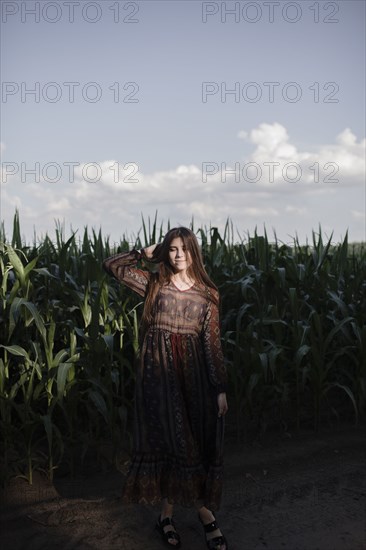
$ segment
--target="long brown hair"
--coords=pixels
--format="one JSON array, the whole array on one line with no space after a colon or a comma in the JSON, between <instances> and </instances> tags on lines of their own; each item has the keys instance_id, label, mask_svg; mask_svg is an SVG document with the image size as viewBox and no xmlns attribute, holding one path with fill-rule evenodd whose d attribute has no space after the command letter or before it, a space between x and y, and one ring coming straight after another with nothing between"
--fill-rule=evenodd
<instances>
[{"instance_id":1,"label":"long brown hair","mask_svg":"<svg viewBox=\"0 0 366 550\"><path fill-rule=\"evenodd\" d=\"M202 293L208 300L213 302L218 306L218 292L217 288L208 275L205 269L199 245L195 234L189 229L185 227L176 227L167 232L162 242L158 244L154 250L151 261L159 263L159 272L152 274L147 292L144 309L142 317L142 328L144 332L152 321L152 313L156 297L160 288L169 283L174 272L169 260L169 255L170 245L173 239L177 238L181 238L186 249L186 253L189 253L191 258L191 264L187 270L187 275L195 282Z\"/></svg>"}]
</instances>

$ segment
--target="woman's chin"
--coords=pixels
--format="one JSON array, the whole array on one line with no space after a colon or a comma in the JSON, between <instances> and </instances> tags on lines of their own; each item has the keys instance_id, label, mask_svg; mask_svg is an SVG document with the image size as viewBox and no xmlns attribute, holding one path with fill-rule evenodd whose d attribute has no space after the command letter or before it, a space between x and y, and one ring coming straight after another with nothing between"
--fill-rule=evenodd
<instances>
[{"instance_id":1,"label":"woman's chin","mask_svg":"<svg viewBox=\"0 0 366 550\"><path fill-rule=\"evenodd\" d=\"M172 266L175 272L180 272L186 270L188 266L187 265L186 263L183 263L179 264L173 264L173 266Z\"/></svg>"}]
</instances>

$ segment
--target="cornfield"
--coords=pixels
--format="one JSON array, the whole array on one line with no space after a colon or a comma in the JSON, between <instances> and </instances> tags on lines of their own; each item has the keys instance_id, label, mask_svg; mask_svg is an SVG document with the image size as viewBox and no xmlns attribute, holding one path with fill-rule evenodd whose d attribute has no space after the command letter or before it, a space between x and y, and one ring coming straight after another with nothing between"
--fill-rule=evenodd
<instances>
[{"instance_id":1,"label":"cornfield","mask_svg":"<svg viewBox=\"0 0 366 550\"><path fill-rule=\"evenodd\" d=\"M56 225L54 241L47 235L31 246L22 241L18 213L15 213L12 238L7 240L4 225L0 232L1 308L0 382L1 474L3 482L13 475L24 476L31 484L34 470L44 470L51 480L60 464L72 474L89 453L101 460L107 446L116 464L121 451L130 449L134 385L134 363L138 350L138 330L143 303L128 290L107 276L101 268L103 259L113 253L158 242L164 235L163 224L142 220L142 230L132 239L125 236L114 246L99 232L85 228L82 239L75 234L66 239L60 225ZM222 236L216 227L202 227L197 230L207 270L219 288L221 297L222 340L229 376L229 402L228 431L239 440L257 436L270 429L287 431L310 427L318 430L321 425L343 421L358 421L364 414L366 391L366 253L364 244L349 245L346 235L342 243L332 244L332 237L324 240L321 230L312 233L312 242L302 246L295 237L291 246L258 234L238 236L229 220Z\"/></svg>"}]
</instances>

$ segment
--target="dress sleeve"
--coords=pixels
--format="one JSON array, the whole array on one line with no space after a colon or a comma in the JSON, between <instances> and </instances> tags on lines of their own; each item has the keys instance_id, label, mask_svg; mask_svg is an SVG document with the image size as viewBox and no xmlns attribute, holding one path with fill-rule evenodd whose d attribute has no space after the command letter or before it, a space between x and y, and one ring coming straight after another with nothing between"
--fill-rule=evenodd
<instances>
[{"instance_id":1,"label":"dress sleeve","mask_svg":"<svg viewBox=\"0 0 366 550\"><path fill-rule=\"evenodd\" d=\"M217 305L212 302L209 302L204 320L203 329L203 342L206 365L207 365L210 382L216 387L218 394L227 391L227 373L222 350L220 334L219 310Z\"/></svg>"},{"instance_id":2,"label":"dress sleeve","mask_svg":"<svg viewBox=\"0 0 366 550\"><path fill-rule=\"evenodd\" d=\"M139 251L134 249L129 252L121 253L112 256L104 260L103 267L106 272L130 288L135 292L144 298L150 277L150 272L140 269L136 267L138 261L145 256Z\"/></svg>"}]
</instances>

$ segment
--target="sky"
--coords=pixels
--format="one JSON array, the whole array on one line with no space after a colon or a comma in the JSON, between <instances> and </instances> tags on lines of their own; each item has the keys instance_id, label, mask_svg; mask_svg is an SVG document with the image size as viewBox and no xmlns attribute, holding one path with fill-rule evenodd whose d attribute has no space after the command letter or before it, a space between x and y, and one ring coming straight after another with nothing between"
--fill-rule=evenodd
<instances>
[{"instance_id":1,"label":"sky","mask_svg":"<svg viewBox=\"0 0 366 550\"><path fill-rule=\"evenodd\" d=\"M178 225L212 226L222 230L229 218L240 236L267 229L268 235L290 243L296 234L303 243L321 226L323 233L337 242L348 232L350 241L366 241L365 148L365 0L316 1L253 1L203 2L195 0L137 1L30 1L1 1L1 217L10 236L15 209L19 210L22 234L28 242L48 232L52 238L56 220L64 226L66 233L93 227L117 242L123 234L138 234L143 219L158 217L158 223Z\"/></svg>"}]
</instances>

